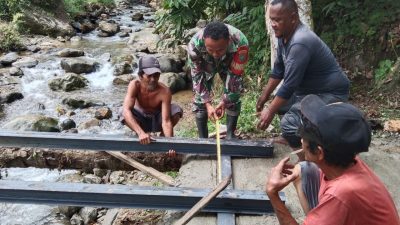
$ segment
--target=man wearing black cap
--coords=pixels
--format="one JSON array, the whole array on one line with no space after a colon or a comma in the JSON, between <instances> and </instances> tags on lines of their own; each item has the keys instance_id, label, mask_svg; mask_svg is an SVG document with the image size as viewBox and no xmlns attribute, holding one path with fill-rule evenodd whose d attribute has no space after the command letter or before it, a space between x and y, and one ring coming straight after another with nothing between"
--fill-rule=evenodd
<instances>
[{"instance_id":1,"label":"man wearing black cap","mask_svg":"<svg viewBox=\"0 0 400 225\"><path fill-rule=\"evenodd\" d=\"M172 96L168 87L158 82L161 73L159 61L155 58L150 56L146 56L139 59L138 68L138 74L139 78L130 82L124 101L122 110L120 113L120 120L130 128L136 132L139 138L141 144L148 144L152 141L148 132L162 132L162 135L169 137L173 137L173 127L177 124L183 113L182 109L177 105L171 103Z\"/></svg>"},{"instance_id":2,"label":"man wearing black cap","mask_svg":"<svg viewBox=\"0 0 400 225\"><path fill-rule=\"evenodd\" d=\"M303 223L308 225L312 224L317 225L343 224L362 225L367 224L372 225L391 224L396 225L400 224L399 216L393 201L383 183L357 155L361 152L367 152L371 139L371 129L360 111L355 107L349 104L340 102L326 105L322 99L315 95L308 95L300 102L300 107L302 119L299 130L306 161L301 162L294 167L288 164L289 158L285 158L279 162L277 166L272 169L266 184L266 192L276 213L280 224L298 224L278 196L278 192L293 181L297 190L302 208L307 215Z\"/></svg>"}]
</instances>

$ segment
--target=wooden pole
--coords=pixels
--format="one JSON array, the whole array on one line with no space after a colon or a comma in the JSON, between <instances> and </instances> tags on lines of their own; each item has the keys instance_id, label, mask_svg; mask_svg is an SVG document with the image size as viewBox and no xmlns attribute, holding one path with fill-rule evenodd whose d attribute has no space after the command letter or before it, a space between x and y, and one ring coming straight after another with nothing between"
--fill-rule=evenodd
<instances>
[{"instance_id":1,"label":"wooden pole","mask_svg":"<svg viewBox=\"0 0 400 225\"><path fill-rule=\"evenodd\" d=\"M151 167L148 167L123 154L121 152L111 151L106 151L107 153L136 168L158 179L165 184L169 186L175 186L175 183L173 178L158 171Z\"/></svg>"},{"instance_id":2,"label":"wooden pole","mask_svg":"<svg viewBox=\"0 0 400 225\"><path fill-rule=\"evenodd\" d=\"M174 225L183 225L187 224L194 215L203 208L214 198L223 190L230 184L231 180L231 175L230 175L216 186L210 193L205 196L198 202L181 218L176 222L175 221Z\"/></svg>"}]
</instances>

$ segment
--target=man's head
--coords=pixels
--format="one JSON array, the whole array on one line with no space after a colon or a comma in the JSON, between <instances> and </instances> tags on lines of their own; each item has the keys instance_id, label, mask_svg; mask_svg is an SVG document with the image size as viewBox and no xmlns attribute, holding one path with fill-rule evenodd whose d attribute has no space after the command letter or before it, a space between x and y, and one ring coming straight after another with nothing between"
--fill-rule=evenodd
<instances>
[{"instance_id":1,"label":"man's head","mask_svg":"<svg viewBox=\"0 0 400 225\"><path fill-rule=\"evenodd\" d=\"M276 37L281 38L289 38L296 28L299 22L298 8L297 3L293 0L274 0L270 2L269 12L270 22L273 29Z\"/></svg>"},{"instance_id":2,"label":"man's head","mask_svg":"<svg viewBox=\"0 0 400 225\"><path fill-rule=\"evenodd\" d=\"M302 124L299 129L299 133L303 140L303 149L304 147L304 141L308 145L305 150L307 161L308 156L312 158L320 148L323 152L323 157L326 163L335 166L346 167L351 164L358 153L367 151L371 140L371 130L369 125L361 112L357 108L350 104L341 102L326 105L317 95L307 95L301 102Z\"/></svg>"},{"instance_id":3,"label":"man's head","mask_svg":"<svg viewBox=\"0 0 400 225\"><path fill-rule=\"evenodd\" d=\"M203 32L203 37L205 42L205 46L208 53L216 59L219 59L225 55L227 51L229 43L229 29L224 23L216 21L217 22L212 22L208 24L205 28Z\"/></svg>"},{"instance_id":4,"label":"man's head","mask_svg":"<svg viewBox=\"0 0 400 225\"><path fill-rule=\"evenodd\" d=\"M161 73L159 61L154 57L150 56L144 56L139 59L138 66L138 74L142 82L144 82L147 87L150 91L154 90L157 86L159 77Z\"/></svg>"}]
</instances>

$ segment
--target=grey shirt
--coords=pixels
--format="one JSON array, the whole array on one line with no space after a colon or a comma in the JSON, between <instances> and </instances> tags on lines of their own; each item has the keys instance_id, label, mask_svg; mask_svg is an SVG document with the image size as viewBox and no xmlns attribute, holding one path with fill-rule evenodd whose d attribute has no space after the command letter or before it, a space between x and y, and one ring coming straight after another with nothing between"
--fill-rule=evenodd
<instances>
[{"instance_id":1,"label":"grey shirt","mask_svg":"<svg viewBox=\"0 0 400 225\"><path fill-rule=\"evenodd\" d=\"M276 95L288 100L294 92L298 96L310 94L314 94L329 93L337 95L348 95L350 83L349 80L342 70L328 46L312 31L304 24L300 23L295 32L288 43L284 44L282 38L278 39L277 57L274 66L271 77L277 79L284 79L283 83Z\"/></svg>"}]
</instances>

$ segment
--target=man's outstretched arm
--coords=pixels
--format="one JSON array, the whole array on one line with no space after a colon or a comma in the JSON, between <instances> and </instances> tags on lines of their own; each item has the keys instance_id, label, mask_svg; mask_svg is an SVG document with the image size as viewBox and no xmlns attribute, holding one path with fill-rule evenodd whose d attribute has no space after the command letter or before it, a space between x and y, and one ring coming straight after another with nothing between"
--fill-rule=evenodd
<instances>
[{"instance_id":1,"label":"man's outstretched arm","mask_svg":"<svg viewBox=\"0 0 400 225\"><path fill-rule=\"evenodd\" d=\"M165 137L173 137L173 128L171 118L171 102L172 96L170 91L169 89L167 90L164 91L166 92L160 93L162 97L162 107L161 111L162 115L162 127Z\"/></svg>"}]
</instances>

